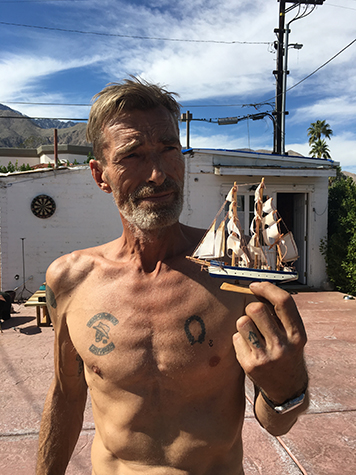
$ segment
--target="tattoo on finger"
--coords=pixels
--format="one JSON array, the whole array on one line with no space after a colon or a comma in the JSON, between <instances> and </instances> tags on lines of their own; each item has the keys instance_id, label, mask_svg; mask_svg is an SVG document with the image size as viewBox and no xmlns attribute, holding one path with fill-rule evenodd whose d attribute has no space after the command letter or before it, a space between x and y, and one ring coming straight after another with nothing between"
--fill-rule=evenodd
<instances>
[{"instance_id":1,"label":"tattoo on finger","mask_svg":"<svg viewBox=\"0 0 356 475\"><path fill-rule=\"evenodd\" d=\"M261 347L260 342L257 336L254 332L250 331L249 334L248 339L252 344L254 346L257 348L259 348Z\"/></svg>"}]
</instances>

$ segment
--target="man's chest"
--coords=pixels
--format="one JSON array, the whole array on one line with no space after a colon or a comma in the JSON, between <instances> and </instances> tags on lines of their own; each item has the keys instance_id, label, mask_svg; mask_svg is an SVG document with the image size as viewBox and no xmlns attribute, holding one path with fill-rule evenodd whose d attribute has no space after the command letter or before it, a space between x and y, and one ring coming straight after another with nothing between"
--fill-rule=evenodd
<instances>
[{"instance_id":1,"label":"man's chest","mask_svg":"<svg viewBox=\"0 0 356 475\"><path fill-rule=\"evenodd\" d=\"M135 282L131 284L125 281L109 283L100 289L89 292L85 289L81 289L74 300L82 305L68 308L67 320L71 339L89 371L97 369L102 377L122 386L133 384L138 381L160 378L169 385L185 374L187 381L208 377L215 371L235 362L232 341L232 336L235 331L236 318L241 315L242 309L232 308L201 285L186 278L156 280L155 282Z\"/></svg>"}]
</instances>

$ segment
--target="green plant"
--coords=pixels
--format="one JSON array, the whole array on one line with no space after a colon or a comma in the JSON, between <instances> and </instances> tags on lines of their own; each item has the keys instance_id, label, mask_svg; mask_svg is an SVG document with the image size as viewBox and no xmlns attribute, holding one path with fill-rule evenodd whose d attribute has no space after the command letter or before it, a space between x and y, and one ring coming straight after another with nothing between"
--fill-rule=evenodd
<instances>
[{"instance_id":1,"label":"green plant","mask_svg":"<svg viewBox=\"0 0 356 475\"><path fill-rule=\"evenodd\" d=\"M13 173L17 171L24 171L31 170L31 168L29 164L23 164L20 166L18 165L18 161L17 159L14 165L10 160L7 166L0 166L0 173Z\"/></svg>"},{"instance_id":2,"label":"green plant","mask_svg":"<svg viewBox=\"0 0 356 475\"><path fill-rule=\"evenodd\" d=\"M337 290L354 295L356 295L356 189L356 185L352 179L342 174L341 169L337 169L337 177L330 181L328 204L329 208L328 219L328 238L321 241L320 250L325 258L328 276L330 280L335 286Z\"/></svg>"},{"instance_id":3,"label":"green plant","mask_svg":"<svg viewBox=\"0 0 356 475\"><path fill-rule=\"evenodd\" d=\"M309 153L312 157L323 158L327 159L331 158L329 148L322 136L328 139L334 134L328 123L324 120L318 120L312 124L307 130L307 134L309 138L309 145L312 147Z\"/></svg>"},{"instance_id":4,"label":"green plant","mask_svg":"<svg viewBox=\"0 0 356 475\"><path fill-rule=\"evenodd\" d=\"M90 160L95 160L95 158L93 154L91 153L93 152L89 152L87 156L87 158L83 163L85 164L89 164Z\"/></svg>"},{"instance_id":5,"label":"green plant","mask_svg":"<svg viewBox=\"0 0 356 475\"><path fill-rule=\"evenodd\" d=\"M12 173L16 171L17 171L16 168L18 164L18 161L16 161L16 165L14 165L10 160L7 167L7 169L8 173Z\"/></svg>"}]
</instances>

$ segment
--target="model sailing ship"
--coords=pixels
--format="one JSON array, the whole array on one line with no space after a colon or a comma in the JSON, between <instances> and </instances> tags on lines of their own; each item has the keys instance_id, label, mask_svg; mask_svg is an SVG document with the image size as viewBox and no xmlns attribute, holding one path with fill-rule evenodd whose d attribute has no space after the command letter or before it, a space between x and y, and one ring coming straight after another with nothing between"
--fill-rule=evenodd
<instances>
[{"instance_id":1,"label":"model sailing ship","mask_svg":"<svg viewBox=\"0 0 356 475\"><path fill-rule=\"evenodd\" d=\"M298 274L292 265L298 258L298 251L292 234L289 230L284 235L281 231L281 219L276 208L274 207L272 198L264 200L266 189L263 177L255 192L254 215L250 228L251 235L249 239L242 233L237 211L237 187L236 182L228 194L224 203L207 232L192 255L187 258L205 267L211 276L232 280L265 281L276 283L282 283L298 279ZM227 202L229 202L229 209L226 215L222 217L220 224L218 221L224 210ZM226 256L232 260L229 264L225 262Z\"/></svg>"}]
</instances>

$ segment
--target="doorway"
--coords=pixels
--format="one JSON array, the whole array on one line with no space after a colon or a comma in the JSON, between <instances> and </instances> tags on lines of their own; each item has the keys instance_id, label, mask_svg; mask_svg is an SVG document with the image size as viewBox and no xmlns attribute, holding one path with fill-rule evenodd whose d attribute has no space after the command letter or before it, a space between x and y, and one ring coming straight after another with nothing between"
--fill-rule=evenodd
<instances>
[{"instance_id":1,"label":"doorway","mask_svg":"<svg viewBox=\"0 0 356 475\"><path fill-rule=\"evenodd\" d=\"M277 208L288 230L292 232L299 252L299 258L295 263L296 271L297 269L299 275L298 282L302 284L307 284L307 203L308 195L305 193L277 193Z\"/></svg>"}]
</instances>

